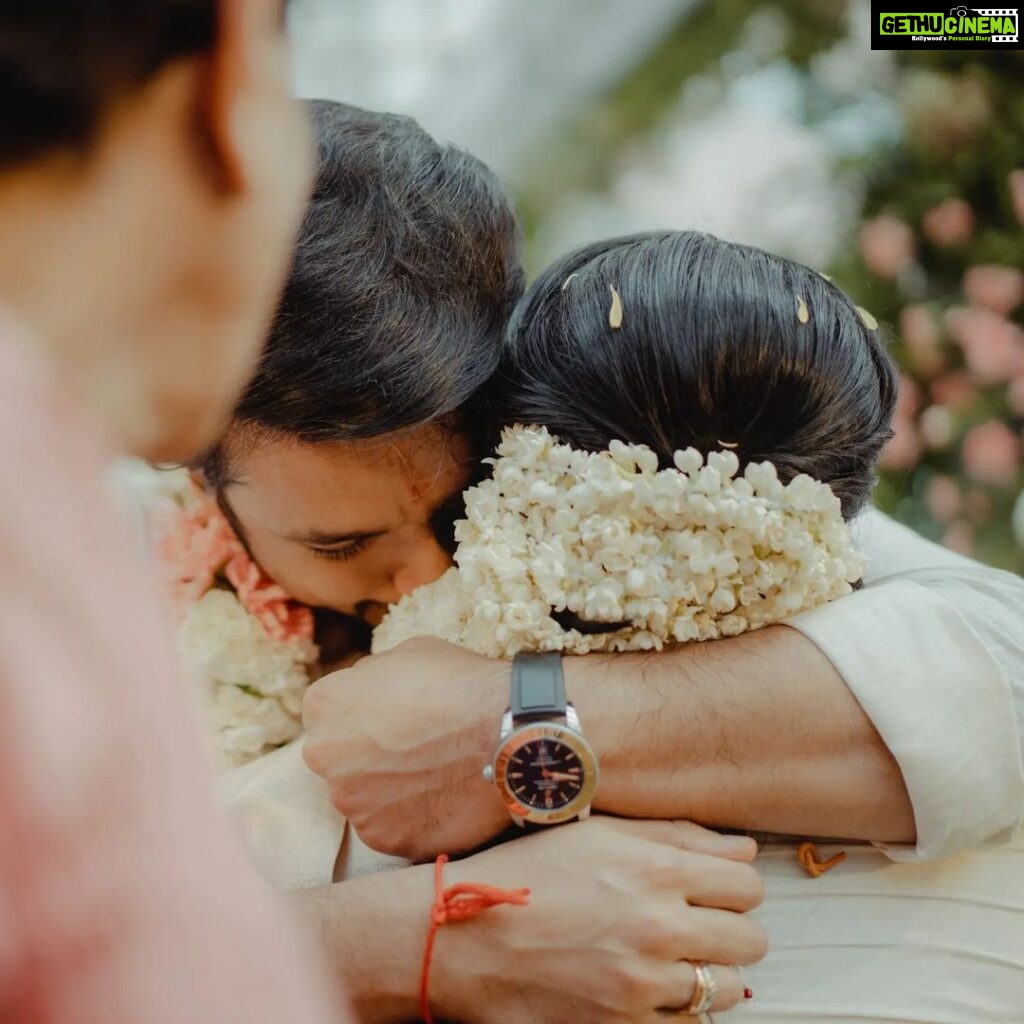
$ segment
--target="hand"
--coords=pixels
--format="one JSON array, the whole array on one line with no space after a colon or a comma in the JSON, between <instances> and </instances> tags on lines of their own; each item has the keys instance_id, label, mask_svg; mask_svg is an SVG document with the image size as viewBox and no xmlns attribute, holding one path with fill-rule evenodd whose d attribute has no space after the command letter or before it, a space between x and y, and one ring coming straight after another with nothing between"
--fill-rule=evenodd
<instances>
[{"instance_id":1,"label":"hand","mask_svg":"<svg viewBox=\"0 0 1024 1024\"><path fill-rule=\"evenodd\" d=\"M762 901L761 879L748 863L756 849L749 838L718 835L688 822L636 822L596 817L587 822L555 828L448 865L445 883L484 882L506 888L531 887L528 906L492 909L471 920L442 928L438 935L430 991L436 1017L472 1024L500 1021L504 1024L665 1024L660 1008L684 1008L692 998L696 978L689 960L712 963L718 992L712 1010L726 1010L741 1000L743 985L736 968L763 958L767 941L761 926L744 914Z\"/></svg>"},{"instance_id":2,"label":"hand","mask_svg":"<svg viewBox=\"0 0 1024 1024\"><path fill-rule=\"evenodd\" d=\"M510 664L494 661L437 640L417 639L316 681L306 692L302 713L308 738L303 752L308 766L327 781L335 808L349 819L363 841L378 851L416 861L472 849L499 834L509 825L509 817L495 786L482 780L481 771L496 749L501 718L509 700Z\"/></svg>"}]
</instances>

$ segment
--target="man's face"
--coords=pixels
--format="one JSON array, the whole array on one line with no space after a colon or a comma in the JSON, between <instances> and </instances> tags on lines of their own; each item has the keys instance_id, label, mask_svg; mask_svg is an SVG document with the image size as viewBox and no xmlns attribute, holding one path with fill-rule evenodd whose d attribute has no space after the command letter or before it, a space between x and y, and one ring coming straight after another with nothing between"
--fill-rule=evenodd
<instances>
[{"instance_id":1,"label":"man's face","mask_svg":"<svg viewBox=\"0 0 1024 1024\"><path fill-rule=\"evenodd\" d=\"M435 425L413 431L359 442L307 445L286 438L261 440L251 449L243 445L232 465L233 480L223 493L255 557L266 573L291 595L304 603L359 617L375 626L390 603L412 590L441 576L452 560L436 539L430 519L448 503L459 501L471 473L470 447L465 439Z\"/></svg>"}]
</instances>

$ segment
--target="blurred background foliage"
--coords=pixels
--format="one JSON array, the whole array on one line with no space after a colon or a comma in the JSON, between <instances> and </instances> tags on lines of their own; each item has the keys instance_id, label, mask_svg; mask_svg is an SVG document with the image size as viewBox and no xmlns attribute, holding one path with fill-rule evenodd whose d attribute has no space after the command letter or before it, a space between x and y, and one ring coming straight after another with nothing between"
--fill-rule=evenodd
<instances>
[{"instance_id":1,"label":"blurred background foliage","mask_svg":"<svg viewBox=\"0 0 1024 1024\"><path fill-rule=\"evenodd\" d=\"M780 252L827 272L882 323L905 375L895 436L886 451L877 499L882 508L934 540L1019 573L1024 572L1024 134L1024 59L1021 51L870 51L870 5L862 0L562 0L557 4L495 0L303 0L295 9L299 91L414 114L431 132L471 148L500 171L514 193L525 226L527 263L532 272L571 246L603 236L655 227L695 227Z\"/></svg>"}]
</instances>

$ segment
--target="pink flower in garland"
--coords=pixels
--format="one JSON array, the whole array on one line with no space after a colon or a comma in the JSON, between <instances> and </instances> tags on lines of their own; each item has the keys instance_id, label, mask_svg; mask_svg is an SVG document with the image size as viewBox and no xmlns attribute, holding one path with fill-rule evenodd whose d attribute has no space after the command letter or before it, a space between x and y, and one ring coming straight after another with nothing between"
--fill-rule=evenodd
<instances>
[{"instance_id":1,"label":"pink flower in garland","mask_svg":"<svg viewBox=\"0 0 1024 1024\"><path fill-rule=\"evenodd\" d=\"M192 480L181 502L166 500L152 512L155 546L165 582L177 611L182 614L212 588L229 584L244 607L257 618L269 636L279 640L312 639L314 628L312 610L289 597L282 588L267 577L247 552L213 497Z\"/></svg>"},{"instance_id":2,"label":"pink flower in garland","mask_svg":"<svg viewBox=\"0 0 1024 1024\"><path fill-rule=\"evenodd\" d=\"M235 589L241 602L262 624L268 635L280 640L303 639L313 639L314 623L311 609L292 599L282 588L267 577L241 546L225 567L225 576Z\"/></svg>"}]
</instances>

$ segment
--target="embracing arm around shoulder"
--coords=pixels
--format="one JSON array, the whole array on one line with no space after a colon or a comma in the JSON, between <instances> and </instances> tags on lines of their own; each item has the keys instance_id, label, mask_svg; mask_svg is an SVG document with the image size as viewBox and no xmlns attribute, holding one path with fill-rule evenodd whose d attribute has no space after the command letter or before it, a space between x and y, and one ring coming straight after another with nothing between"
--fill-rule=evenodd
<instances>
[{"instance_id":1,"label":"embracing arm around shoulder","mask_svg":"<svg viewBox=\"0 0 1024 1024\"><path fill-rule=\"evenodd\" d=\"M811 835L873 840L897 860L943 856L990 840L1007 839L1019 828L1024 804L1021 740L1024 711L1024 581L949 553L872 511L857 523L858 539L872 561L864 589L794 619L791 624L708 645L683 647L656 655L566 659L569 692L602 756L601 808L618 814L685 815L708 824Z\"/></svg>"},{"instance_id":2,"label":"embracing arm around shoulder","mask_svg":"<svg viewBox=\"0 0 1024 1024\"><path fill-rule=\"evenodd\" d=\"M1020 824L1024 799L1021 741L1024 706L1024 581L951 554L872 511L855 524L859 542L872 563L864 588L853 594L776 626L743 636L652 653L565 658L567 691L599 756L602 774L594 807L621 816L690 818L712 826L874 841L895 859L938 857L1012 835ZM304 706L308 763L329 782L333 801L371 847L413 859L472 847L499 833L509 821L494 786L482 781L479 768L492 757L509 691L509 666L436 641L414 640L313 685Z\"/></svg>"}]
</instances>

